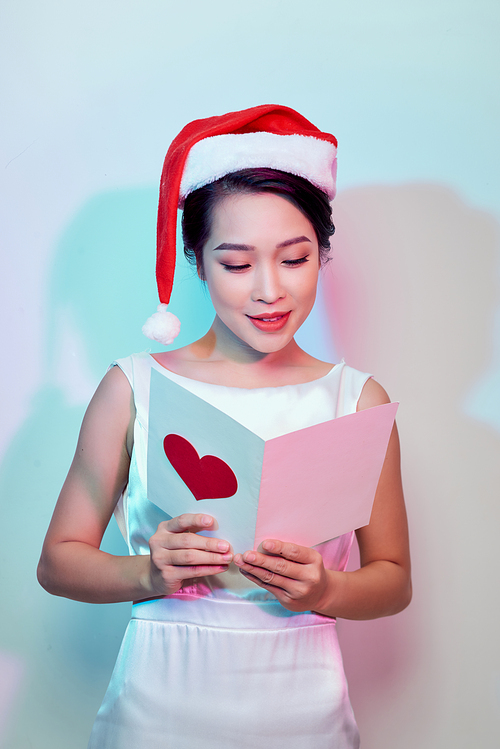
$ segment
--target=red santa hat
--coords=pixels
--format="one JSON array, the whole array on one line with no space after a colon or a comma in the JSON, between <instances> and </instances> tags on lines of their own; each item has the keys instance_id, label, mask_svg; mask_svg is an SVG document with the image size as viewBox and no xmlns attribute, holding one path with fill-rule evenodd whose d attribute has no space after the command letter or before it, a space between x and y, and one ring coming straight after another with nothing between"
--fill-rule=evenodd
<instances>
[{"instance_id":1,"label":"red santa hat","mask_svg":"<svg viewBox=\"0 0 500 749\"><path fill-rule=\"evenodd\" d=\"M172 342L180 331L180 321L166 309L171 295L175 270L177 209L182 207L185 199L192 191L217 180L227 174L247 168L273 168L303 177L325 192L332 201L335 195L337 140L332 134L322 132L304 117L291 108L273 105L263 105L244 110L193 121L184 127L171 144L165 157L160 186L157 231L157 252L156 273L160 302L156 313L151 316L143 327L143 334L166 345Z\"/></svg>"}]
</instances>

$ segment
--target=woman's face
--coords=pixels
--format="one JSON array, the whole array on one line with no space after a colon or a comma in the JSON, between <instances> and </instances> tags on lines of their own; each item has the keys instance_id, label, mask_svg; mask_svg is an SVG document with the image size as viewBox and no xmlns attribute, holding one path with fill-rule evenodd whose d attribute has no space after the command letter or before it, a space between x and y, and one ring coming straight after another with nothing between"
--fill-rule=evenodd
<instances>
[{"instance_id":1,"label":"woman's face","mask_svg":"<svg viewBox=\"0 0 500 749\"><path fill-rule=\"evenodd\" d=\"M218 319L239 341L262 353L276 352L284 348L310 313L315 300L320 261L317 237L310 221L289 201L275 194L263 193L227 197L214 207L211 233L203 251L204 275Z\"/></svg>"}]
</instances>

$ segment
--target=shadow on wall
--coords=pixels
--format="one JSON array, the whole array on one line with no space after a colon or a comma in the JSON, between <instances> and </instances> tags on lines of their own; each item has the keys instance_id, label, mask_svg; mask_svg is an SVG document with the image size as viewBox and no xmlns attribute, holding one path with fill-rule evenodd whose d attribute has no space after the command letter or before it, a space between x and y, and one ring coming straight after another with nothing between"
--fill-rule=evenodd
<instances>
[{"instance_id":1,"label":"shadow on wall","mask_svg":"<svg viewBox=\"0 0 500 749\"><path fill-rule=\"evenodd\" d=\"M24 676L10 720L0 723L0 732L9 731L9 748L68 749L84 747L111 672L124 629L129 618L130 604L93 606L50 596L37 585L35 571L43 539L59 491L71 462L84 410L95 388L112 360L155 345L141 334L141 325L158 305L154 274L157 189L147 188L106 193L94 197L82 209L63 234L56 248L46 306L45 381L32 399L30 414L10 445L0 470L0 496L10 498L7 522L14 532L4 535L3 555L16 574L3 582L3 596L16 616L2 618L0 641L6 657L16 657ZM171 304L183 322L183 330L176 342L180 346L205 332L214 316L210 302L193 270L181 257ZM112 553L127 554L126 547L113 521L106 532L103 548Z\"/></svg>"},{"instance_id":2,"label":"shadow on wall","mask_svg":"<svg viewBox=\"0 0 500 749\"><path fill-rule=\"evenodd\" d=\"M458 747L491 743L491 729L499 703L492 693L495 647L500 622L485 570L498 574L498 562L494 556L500 520L498 506L500 437L494 430L465 414L464 404L470 391L492 364L494 320L498 303L498 226L491 216L466 206L455 193L439 185L417 185L354 189L340 194L334 206L337 229L329 271L323 282L325 302L337 350L351 365L374 374L394 400L401 400L398 419L403 451L403 466L412 542L414 601L409 609L396 617L371 622L339 623L353 706L368 748L452 746L450 735L457 730ZM500 406L499 387L491 391L491 403Z\"/></svg>"}]
</instances>

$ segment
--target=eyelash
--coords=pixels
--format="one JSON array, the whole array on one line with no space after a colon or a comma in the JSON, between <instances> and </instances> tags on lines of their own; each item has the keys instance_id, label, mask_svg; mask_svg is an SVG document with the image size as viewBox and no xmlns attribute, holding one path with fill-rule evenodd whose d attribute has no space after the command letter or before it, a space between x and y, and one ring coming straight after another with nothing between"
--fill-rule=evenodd
<instances>
[{"instance_id":1,"label":"eyelash","mask_svg":"<svg viewBox=\"0 0 500 749\"><path fill-rule=\"evenodd\" d=\"M249 263L244 265L239 266L235 265L231 265L224 263L222 263L223 268L228 271L231 272L238 272L246 269L250 267Z\"/></svg>"},{"instance_id":2,"label":"eyelash","mask_svg":"<svg viewBox=\"0 0 500 749\"><path fill-rule=\"evenodd\" d=\"M221 263L224 269L230 272L240 272L245 270L251 267L250 264L238 265L233 265L225 263ZM295 267L301 265L309 261L309 256L304 256L304 257L297 259L283 261L283 265L290 267Z\"/></svg>"},{"instance_id":3,"label":"eyelash","mask_svg":"<svg viewBox=\"0 0 500 749\"><path fill-rule=\"evenodd\" d=\"M297 259L284 261L285 264L289 266L297 266L305 263L309 261L309 256L304 256L304 257Z\"/></svg>"}]
</instances>

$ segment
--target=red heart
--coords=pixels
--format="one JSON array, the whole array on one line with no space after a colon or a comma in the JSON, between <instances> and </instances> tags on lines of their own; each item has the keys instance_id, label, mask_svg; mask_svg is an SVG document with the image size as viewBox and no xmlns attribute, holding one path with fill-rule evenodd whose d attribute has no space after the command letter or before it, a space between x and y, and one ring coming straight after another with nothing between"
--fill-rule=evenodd
<instances>
[{"instance_id":1,"label":"red heart","mask_svg":"<svg viewBox=\"0 0 500 749\"><path fill-rule=\"evenodd\" d=\"M169 434L164 439L163 445L166 456L175 470L194 496L196 500L224 498L231 497L236 493L238 486L236 476L230 467L221 459L211 455L206 455L200 458L196 450L191 443L181 436L174 434Z\"/></svg>"}]
</instances>

